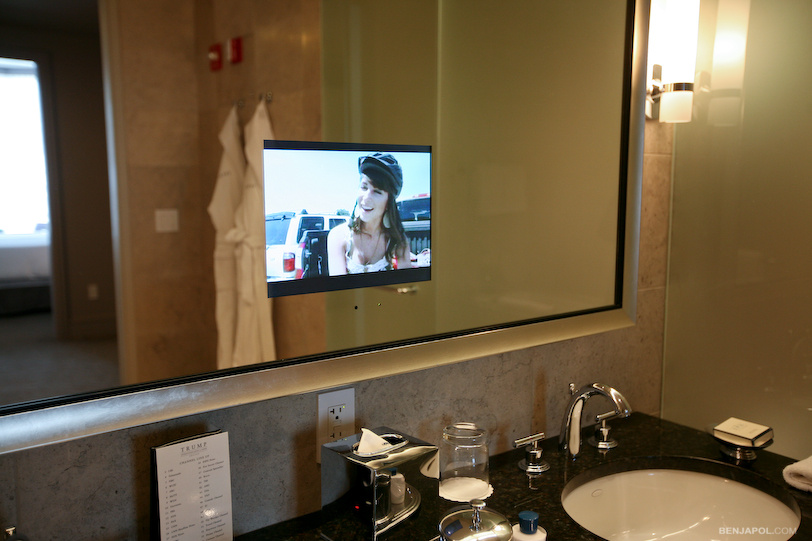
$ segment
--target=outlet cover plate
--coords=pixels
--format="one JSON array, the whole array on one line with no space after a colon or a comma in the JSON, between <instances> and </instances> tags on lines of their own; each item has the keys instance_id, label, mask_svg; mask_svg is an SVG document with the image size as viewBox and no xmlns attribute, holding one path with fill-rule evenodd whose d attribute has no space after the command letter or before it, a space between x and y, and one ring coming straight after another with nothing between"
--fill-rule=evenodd
<instances>
[{"instance_id":1,"label":"outlet cover plate","mask_svg":"<svg viewBox=\"0 0 812 541\"><path fill-rule=\"evenodd\" d=\"M319 394L317 409L317 448L316 452L317 462L320 463L321 449L322 445L351 435L356 433L355 422L355 395L354 388L347 388Z\"/></svg>"}]
</instances>

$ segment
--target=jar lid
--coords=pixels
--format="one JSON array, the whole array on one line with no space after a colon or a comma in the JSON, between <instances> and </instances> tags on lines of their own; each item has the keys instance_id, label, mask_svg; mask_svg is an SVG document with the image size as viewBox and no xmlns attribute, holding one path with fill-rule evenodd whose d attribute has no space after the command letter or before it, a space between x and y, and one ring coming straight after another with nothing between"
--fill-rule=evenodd
<instances>
[{"instance_id":1,"label":"jar lid","mask_svg":"<svg viewBox=\"0 0 812 541\"><path fill-rule=\"evenodd\" d=\"M533 534L537 532L539 515L533 511L523 511L518 514L520 529L523 534Z\"/></svg>"},{"instance_id":2,"label":"jar lid","mask_svg":"<svg viewBox=\"0 0 812 541\"><path fill-rule=\"evenodd\" d=\"M470 506L459 507L451 510L440 522L439 527L441 538L446 541L510 541L512 537L512 527L507 518L495 511L486 507L484 501L475 499L470 501Z\"/></svg>"}]
</instances>

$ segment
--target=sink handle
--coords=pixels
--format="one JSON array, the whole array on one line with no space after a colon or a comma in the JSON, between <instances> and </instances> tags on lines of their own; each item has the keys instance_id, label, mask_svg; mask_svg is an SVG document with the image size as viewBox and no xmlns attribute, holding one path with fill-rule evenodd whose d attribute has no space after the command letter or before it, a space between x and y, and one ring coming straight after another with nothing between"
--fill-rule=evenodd
<instances>
[{"instance_id":1,"label":"sink handle","mask_svg":"<svg viewBox=\"0 0 812 541\"><path fill-rule=\"evenodd\" d=\"M609 420L616 418L621 417L620 413L614 411L610 411L602 414L596 415L596 423L602 423Z\"/></svg>"},{"instance_id":2,"label":"sink handle","mask_svg":"<svg viewBox=\"0 0 812 541\"><path fill-rule=\"evenodd\" d=\"M518 439L513 442L513 447L518 448L529 444L533 444L538 445L537 441L538 443L546 438L545 433L541 432L530 436L523 437Z\"/></svg>"},{"instance_id":3,"label":"sink handle","mask_svg":"<svg viewBox=\"0 0 812 541\"><path fill-rule=\"evenodd\" d=\"M595 430L594 436L588 438L587 442L594 447L604 451L617 447L618 443L615 439L610 436L610 431L611 427L607 424L608 420L620 417L622 415L614 411L610 411L596 416L596 421L599 425Z\"/></svg>"},{"instance_id":4,"label":"sink handle","mask_svg":"<svg viewBox=\"0 0 812 541\"><path fill-rule=\"evenodd\" d=\"M525 446L525 458L518 463L519 468L527 472L528 476L536 475L549 470L550 466L547 462L542 459L543 451L541 447L541 443L545 438L544 432L518 439L513 442L514 449Z\"/></svg>"}]
</instances>

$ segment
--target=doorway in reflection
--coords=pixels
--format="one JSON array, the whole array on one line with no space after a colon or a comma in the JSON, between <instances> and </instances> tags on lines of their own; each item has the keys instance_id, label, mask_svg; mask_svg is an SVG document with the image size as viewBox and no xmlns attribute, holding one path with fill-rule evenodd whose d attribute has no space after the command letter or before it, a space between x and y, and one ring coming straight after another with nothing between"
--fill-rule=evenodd
<instances>
[{"instance_id":1,"label":"doorway in reflection","mask_svg":"<svg viewBox=\"0 0 812 541\"><path fill-rule=\"evenodd\" d=\"M54 315L51 309L51 275L50 216L48 196L48 179L38 65L34 61L0 57L0 116L8 121L0 125L0 317L0 344L0 380L7 383L0 397L0 406L55 396L99 390L99 383L111 388L119 384L116 339L61 341L56 338Z\"/></svg>"},{"instance_id":2,"label":"doorway in reflection","mask_svg":"<svg viewBox=\"0 0 812 541\"><path fill-rule=\"evenodd\" d=\"M5 119L0 126L0 316L21 312L50 308L51 259L50 254L50 220L48 198L48 182L38 64L30 60L0 57L0 118Z\"/></svg>"},{"instance_id":3,"label":"doorway in reflection","mask_svg":"<svg viewBox=\"0 0 812 541\"><path fill-rule=\"evenodd\" d=\"M100 44L96 0L81 0L66 7L57 2L23 2L0 0L0 58L5 58L0 71L14 75L15 87L24 81L31 91L27 97L8 96L6 80L0 104L4 121L0 128L12 128L7 135L0 134L0 185L8 185L11 194L0 193L0 228L11 234L0 240L0 267L0 378L6 383L0 405L118 386L114 288L106 149L105 145ZM23 120L24 102L34 101L39 117L34 120ZM13 158L22 158L15 170L7 168ZM22 195L31 195L36 203L21 202ZM90 383L99 377L103 387Z\"/></svg>"}]
</instances>

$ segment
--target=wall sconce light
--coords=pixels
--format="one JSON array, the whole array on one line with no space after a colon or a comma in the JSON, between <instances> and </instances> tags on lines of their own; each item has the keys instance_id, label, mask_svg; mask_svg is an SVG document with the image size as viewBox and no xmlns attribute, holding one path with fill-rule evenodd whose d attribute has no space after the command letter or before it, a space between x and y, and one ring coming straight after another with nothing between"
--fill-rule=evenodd
<instances>
[{"instance_id":1,"label":"wall sconce light","mask_svg":"<svg viewBox=\"0 0 812 541\"><path fill-rule=\"evenodd\" d=\"M709 72L700 72L700 90L704 95L706 121L709 125L717 127L734 127L740 125L744 107L744 81L748 32L749 28L750 0L719 0L716 13L716 26L713 46L712 65Z\"/></svg>"},{"instance_id":2,"label":"wall sconce light","mask_svg":"<svg viewBox=\"0 0 812 541\"><path fill-rule=\"evenodd\" d=\"M658 119L662 122L689 122L692 116L693 96L696 62L699 14L699 0L652 0L649 32L648 83L646 113L648 118Z\"/></svg>"}]
</instances>

